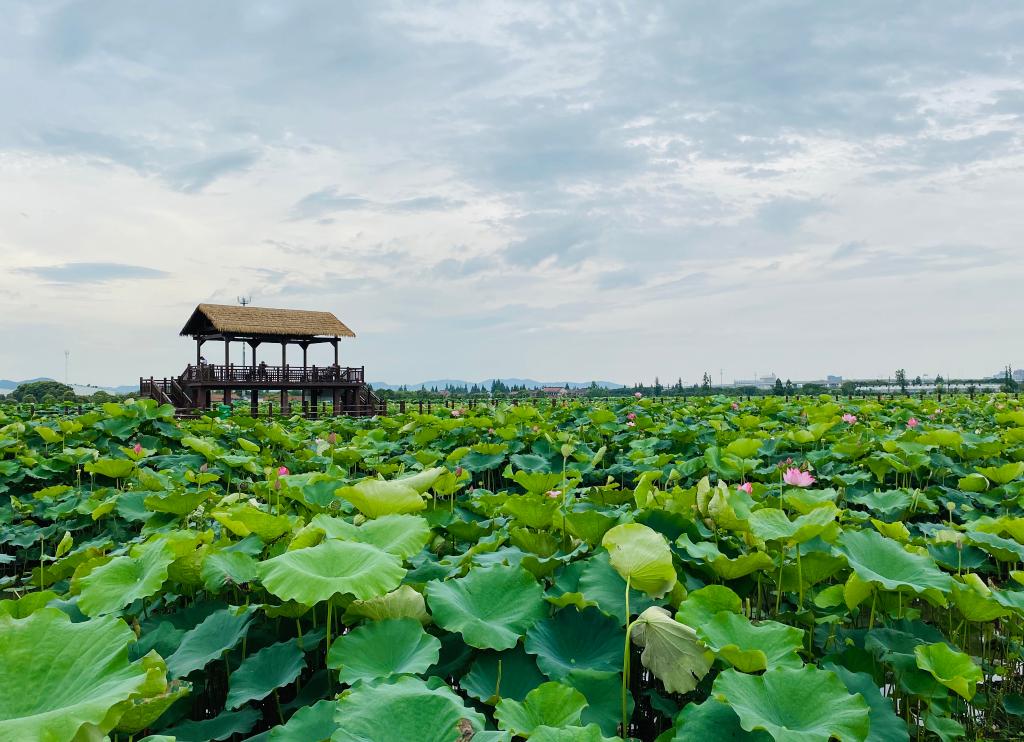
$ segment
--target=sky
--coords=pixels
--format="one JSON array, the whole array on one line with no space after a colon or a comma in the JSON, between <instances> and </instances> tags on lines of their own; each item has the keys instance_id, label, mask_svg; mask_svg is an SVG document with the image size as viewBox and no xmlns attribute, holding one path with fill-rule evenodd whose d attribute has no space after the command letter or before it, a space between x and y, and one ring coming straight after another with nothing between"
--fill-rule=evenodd
<instances>
[{"instance_id":1,"label":"sky","mask_svg":"<svg viewBox=\"0 0 1024 742\"><path fill-rule=\"evenodd\" d=\"M698 382L705 371L726 381L774 372L791 379L885 376L902 367L911 374L982 375L1024 362L1020 344L1024 234L1024 4L1008 2L557 2L192 2L5 2L0 51L0 378L63 377L67 349L71 382L113 385L181 373L195 346L177 335L196 304L252 297L255 305L331 310L359 336L342 344L342 364L366 365L369 378L393 383L514 376L541 379Z\"/></svg>"}]
</instances>

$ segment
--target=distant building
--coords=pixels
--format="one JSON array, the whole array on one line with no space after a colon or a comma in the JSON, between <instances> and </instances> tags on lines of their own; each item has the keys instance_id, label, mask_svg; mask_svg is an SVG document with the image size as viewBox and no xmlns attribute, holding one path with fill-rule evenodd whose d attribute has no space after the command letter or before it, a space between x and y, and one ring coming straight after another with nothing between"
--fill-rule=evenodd
<instances>
[{"instance_id":1,"label":"distant building","mask_svg":"<svg viewBox=\"0 0 1024 742\"><path fill-rule=\"evenodd\" d=\"M834 375L826 375L826 385L830 387L838 387L842 385L843 381L843 377Z\"/></svg>"},{"instance_id":2,"label":"distant building","mask_svg":"<svg viewBox=\"0 0 1024 742\"><path fill-rule=\"evenodd\" d=\"M778 377L773 373L766 376L762 376L755 379L746 380L738 379L733 382L733 387L754 387L760 389L770 389L774 387Z\"/></svg>"}]
</instances>

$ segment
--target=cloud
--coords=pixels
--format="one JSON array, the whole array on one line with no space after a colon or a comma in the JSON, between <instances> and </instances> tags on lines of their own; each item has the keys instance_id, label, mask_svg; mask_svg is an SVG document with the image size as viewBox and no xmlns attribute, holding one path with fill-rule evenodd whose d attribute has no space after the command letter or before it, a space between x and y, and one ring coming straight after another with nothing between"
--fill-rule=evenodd
<instances>
[{"instance_id":1,"label":"cloud","mask_svg":"<svg viewBox=\"0 0 1024 742\"><path fill-rule=\"evenodd\" d=\"M229 174L236 174L244 172L259 160L259 153L249 150L240 150L219 155L197 161L168 172L166 176L171 182L175 183L177 188L187 193L196 193L201 191L219 178Z\"/></svg>"},{"instance_id":2,"label":"cloud","mask_svg":"<svg viewBox=\"0 0 1024 742\"><path fill-rule=\"evenodd\" d=\"M1024 8L1008 4L973 11L952 0L911 0L898 6L782 0L747 3L493 1L423 5L406 0L342 5L327 1L140 4L13 1L0 31L0 97L19 102L0 121L0 190L9 195L0 214L0 265L40 267L0 272L0 297L15 292L37 303L22 309L98 346L94 329L116 320L118 305L154 306L134 331L150 333L164 311L171 336L197 298L254 294L258 303L335 308L360 328L359 351L379 378L413 381L420 375L574 377L683 377L690 381L738 352L793 378L828 366L851 375L877 358L901 358L907 343L880 330L857 347L858 328L927 304L935 315L907 319L952 333L905 362L939 365L943 353L999 367L984 343L996 347L1019 283L1024 161ZM780 326L796 326L813 351L797 359L775 360ZM59 285L104 285L105 307L86 308ZM941 290L955 293L958 302L933 306ZM515 369L503 337L516 337ZM438 336L450 340L443 355L435 351Z\"/></svg>"},{"instance_id":3,"label":"cloud","mask_svg":"<svg viewBox=\"0 0 1024 742\"><path fill-rule=\"evenodd\" d=\"M102 284L114 281L137 279L156 279L165 278L172 275L166 271L128 264L100 262L84 262L80 263L66 263L57 265L20 268L19 272L36 277L55 284Z\"/></svg>"}]
</instances>

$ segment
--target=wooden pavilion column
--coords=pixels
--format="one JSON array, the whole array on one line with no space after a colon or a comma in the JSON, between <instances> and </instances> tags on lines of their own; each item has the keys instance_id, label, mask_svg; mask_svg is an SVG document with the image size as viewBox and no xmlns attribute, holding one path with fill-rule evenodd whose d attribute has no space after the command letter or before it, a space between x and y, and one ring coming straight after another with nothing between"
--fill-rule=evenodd
<instances>
[{"instance_id":1,"label":"wooden pavilion column","mask_svg":"<svg viewBox=\"0 0 1024 742\"><path fill-rule=\"evenodd\" d=\"M334 365L337 366L339 365L339 346L338 339L336 338L332 340L334 359Z\"/></svg>"},{"instance_id":2,"label":"wooden pavilion column","mask_svg":"<svg viewBox=\"0 0 1024 742\"><path fill-rule=\"evenodd\" d=\"M332 413L335 417L341 414L341 400L339 388L336 385L332 390Z\"/></svg>"},{"instance_id":3,"label":"wooden pavilion column","mask_svg":"<svg viewBox=\"0 0 1024 742\"><path fill-rule=\"evenodd\" d=\"M224 335L225 351L225 378L230 380L230 336ZM226 381L224 392L223 403L227 405L231 405L231 388L226 385L230 382Z\"/></svg>"},{"instance_id":4,"label":"wooden pavilion column","mask_svg":"<svg viewBox=\"0 0 1024 742\"><path fill-rule=\"evenodd\" d=\"M302 367L303 365L302 377L303 381L308 382L309 379L308 374L308 342L299 342L302 349ZM307 405L309 399L307 391L305 387L301 391L301 404L304 412L308 410Z\"/></svg>"},{"instance_id":5,"label":"wooden pavilion column","mask_svg":"<svg viewBox=\"0 0 1024 742\"><path fill-rule=\"evenodd\" d=\"M282 415L286 415L288 412L288 400L287 377L287 360L286 351L287 341L282 341L282 360L281 364L282 382L284 383L284 387L281 391L281 399L280 406Z\"/></svg>"}]
</instances>

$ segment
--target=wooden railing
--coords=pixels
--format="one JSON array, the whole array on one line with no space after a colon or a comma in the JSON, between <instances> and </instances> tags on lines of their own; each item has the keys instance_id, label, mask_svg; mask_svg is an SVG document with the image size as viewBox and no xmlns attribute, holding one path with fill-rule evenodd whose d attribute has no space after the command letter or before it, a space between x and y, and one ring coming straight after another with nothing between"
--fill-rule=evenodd
<instances>
[{"instance_id":1,"label":"wooden railing","mask_svg":"<svg viewBox=\"0 0 1024 742\"><path fill-rule=\"evenodd\" d=\"M209 384L224 383L256 384L265 383L274 385L320 383L364 383L365 376L364 367L312 366L303 367L281 366L251 366L203 364L199 366L189 365L181 376L183 383L196 382Z\"/></svg>"}]
</instances>

